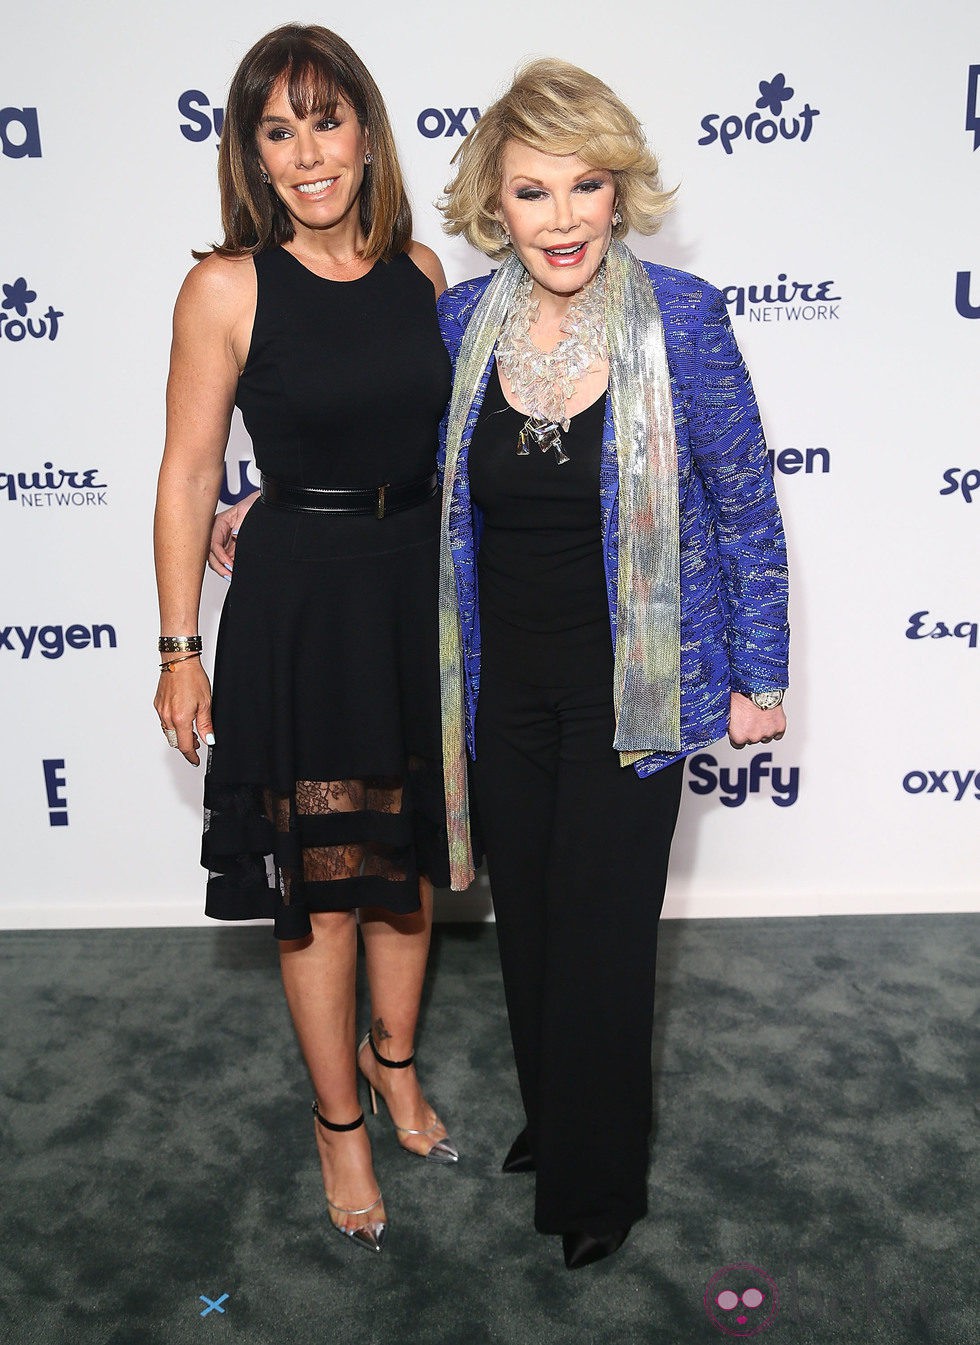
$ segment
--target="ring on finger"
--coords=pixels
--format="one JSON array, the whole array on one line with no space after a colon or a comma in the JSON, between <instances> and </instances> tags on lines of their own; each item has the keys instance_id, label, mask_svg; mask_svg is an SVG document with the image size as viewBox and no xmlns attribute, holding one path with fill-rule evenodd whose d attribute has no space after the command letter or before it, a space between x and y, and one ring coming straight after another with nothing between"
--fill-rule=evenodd
<instances>
[{"instance_id":1,"label":"ring on finger","mask_svg":"<svg viewBox=\"0 0 980 1345\"><path fill-rule=\"evenodd\" d=\"M178 735L176 729L163 726L162 725L165 736L170 747L174 748L178 748Z\"/></svg>"}]
</instances>

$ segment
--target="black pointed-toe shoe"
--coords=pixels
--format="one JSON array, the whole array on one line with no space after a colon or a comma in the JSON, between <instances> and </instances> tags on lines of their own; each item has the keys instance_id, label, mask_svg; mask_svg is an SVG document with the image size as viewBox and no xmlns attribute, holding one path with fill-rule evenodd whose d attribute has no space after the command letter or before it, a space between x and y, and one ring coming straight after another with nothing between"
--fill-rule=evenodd
<instances>
[{"instance_id":1,"label":"black pointed-toe shoe","mask_svg":"<svg viewBox=\"0 0 980 1345\"><path fill-rule=\"evenodd\" d=\"M622 1246L629 1234L631 1225L602 1235L595 1235L579 1231L567 1232L562 1235L563 1250L566 1268L570 1270L578 1269L610 1256Z\"/></svg>"},{"instance_id":2,"label":"black pointed-toe shoe","mask_svg":"<svg viewBox=\"0 0 980 1345\"><path fill-rule=\"evenodd\" d=\"M501 1171L506 1174L528 1173L536 1171L536 1165L531 1149L526 1126L514 1140L502 1164Z\"/></svg>"}]
</instances>

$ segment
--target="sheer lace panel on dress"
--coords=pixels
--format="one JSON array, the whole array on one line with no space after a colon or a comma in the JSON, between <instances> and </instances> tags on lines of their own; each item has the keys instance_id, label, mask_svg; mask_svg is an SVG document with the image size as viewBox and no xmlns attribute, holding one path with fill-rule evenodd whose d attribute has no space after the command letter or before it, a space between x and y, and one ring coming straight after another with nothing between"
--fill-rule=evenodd
<instances>
[{"instance_id":1,"label":"sheer lace panel on dress","mask_svg":"<svg viewBox=\"0 0 980 1345\"><path fill-rule=\"evenodd\" d=\"M377 777L326 781L297 780L293 796L264 790L265 813L279 834L308 831L310 821L334 819L339 823L346 814L359 838L332 844L301 844L302 882L315 883L369 876L395 881L406 880L405 850L368 837L372 815L398 816L402 810L404 783L402 777ZM297 876L293 868L281 867L280 872L282 899L288 904L293 880Z\"/></svg>"}]
</instances>

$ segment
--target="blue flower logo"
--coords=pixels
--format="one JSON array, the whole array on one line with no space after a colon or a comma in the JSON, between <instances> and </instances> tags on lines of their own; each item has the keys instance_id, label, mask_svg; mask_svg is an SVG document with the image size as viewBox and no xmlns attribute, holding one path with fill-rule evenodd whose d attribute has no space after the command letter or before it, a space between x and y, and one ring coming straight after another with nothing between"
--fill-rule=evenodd
<instances>
[{"instance_id":1,"label":"blue flower logo","mask_svg":"<svg viewBox=\"0 0 980 1345\"><path fill-rule=\"evenodd\" d=\"M759 81L760 96L755 105L759 109L768 108L774 117L780 115L784 104L792 98L795 91L792 87L787 87L784 73L777 73L771 81Z\"/></svg>"},{"instance_id":2,"label":"blue flower logo","mask_svg":"<svg viewBox=\"0 0 980 1345\"><path fill-rule=\"evenodd\" d=\"M21 317L27 317L28 306L36 300L37 296L36 291L30 290L24 277L20 277L11 285L3 284L2 288L5 296L2 302L2 309L13 310Z\"/></svg>"}]
</instances>

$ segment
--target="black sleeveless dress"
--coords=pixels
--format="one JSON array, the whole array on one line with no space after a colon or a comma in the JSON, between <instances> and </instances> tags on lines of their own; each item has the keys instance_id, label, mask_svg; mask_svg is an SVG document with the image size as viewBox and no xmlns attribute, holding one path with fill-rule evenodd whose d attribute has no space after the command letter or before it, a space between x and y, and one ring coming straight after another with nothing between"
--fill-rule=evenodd
<instances>
[{"instance_id":1,"label":"black sleeveless dress","mask_svg":"<svg viewBox=\"0 0 980 1345\"><path fill-rule=\"evenodd\" d=\"M209 871L206 914L221 919L273 918L278 938L298 938L310 933L309 912L379 906L400 914L419 909L418 874L448 886L438 678L438 560L439 497L380 519L366 515L326 516L284 511L256 501L241 526L215 654L213 720L216 742L208 758L202 862ZM410 481L434 470L438 425L450 393L450 364L440 337L431 283L404 253L349 283L320 278L281 247L256 256L257 304L249 354L236 396L262 474L289 484L327 488L366 488Z\"/></svg>"}]
</instances>

